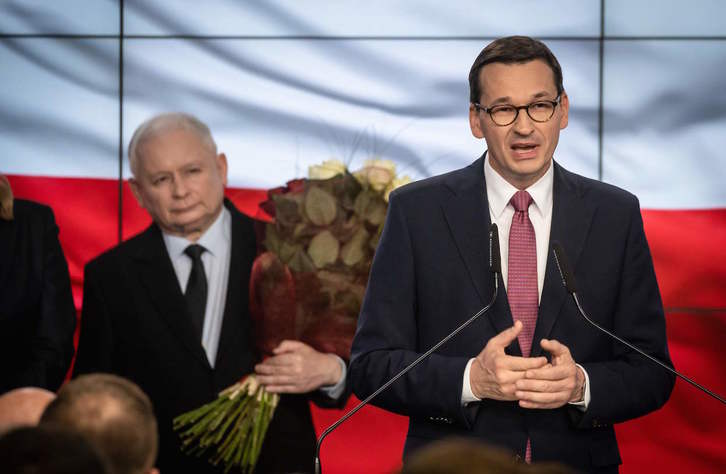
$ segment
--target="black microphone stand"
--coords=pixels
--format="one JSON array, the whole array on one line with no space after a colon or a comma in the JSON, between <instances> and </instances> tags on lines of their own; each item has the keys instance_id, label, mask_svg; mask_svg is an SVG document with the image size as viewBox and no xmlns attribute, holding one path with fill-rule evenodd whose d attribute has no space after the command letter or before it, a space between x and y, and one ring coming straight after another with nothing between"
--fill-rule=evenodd
<instances>
[{"instance_id":1,"label":"black microphone stand","mask_svg":"<svg viewBox=\"0 0 726 474\"><path fill-rule=\"evenodd\" d=\"M317 442L314 464L316 474L321 474L320 451L322 443L326 436L366 405L374 398L399 379L406 374L452 338L458 334L464 329L492 307L496 300L498 293L498 282L501 271L500 252L499 246L498 231L496 224L492 224L490 228L490 238L489 242L490 258L490 267L494 275L494 291L490 302L473 315L453 331L403 369L347 413L322 433Z\"/></svg>"},{"instance_id":2,"label":"black microphone stand","mask_svg":"<svg viewBox=\"0 0 726 474\"><path fill-rule=\"evenodd\" d=\"M574 279L574 275L571 271L563 250L559 243L555 242L553 248L556 263L564 285L569 293L571 294L580 314L583 316L586 321L599 330L650 360L680 378L724 404L726 404L725 399L664 363L643 351L637 347L604 328L599 325L589 317L582 307L578 298Z\"/></svg>"}]
</instances>

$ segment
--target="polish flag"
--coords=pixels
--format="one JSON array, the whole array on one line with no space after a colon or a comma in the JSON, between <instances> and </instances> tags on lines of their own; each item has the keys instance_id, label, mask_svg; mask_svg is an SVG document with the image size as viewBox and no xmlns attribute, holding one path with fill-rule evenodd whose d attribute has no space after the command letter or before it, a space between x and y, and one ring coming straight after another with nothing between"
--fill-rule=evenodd
<instances>
[{"instance_id":1,"label":"polish flag","mask_svg":"<svg viewBox=\"0 0 726 474\"><path fill-rule=\"evenodd\" d=\"M0 95L3 134L0 170L7 174L15 195L52 206L60 229L60 238L70 269L76 306L81 309L83 266L96 255L144 229L151 220L136 203L125 180L131 173L121 158L132 131L152 114L174 110L190 111L209 124L221 151L227 154L230 170L229 198L244 212L255 217L268 189L306 175L307 166L335 157L358 169L364 159L376 156L396 161L400 173L417 179L466 166L483 152L483 144L469 136L465 74L482 46L482 40L438 41L199 41L135 39L124 42L123 122L119 125L118 94L107 66L116 64L116 49L102 41L83 40L63 42L35 39L0 43L0 62L10 65ZM692 55L690 45L609 43L602 158L598 158L598 95L597 42L553 41L549 43L562 64L571 105L569 126L561 135L555 159L572 171L622 187L640 197L645 227L666 312L669 347L676 368L723 396L726 388L720 345L726 338L726 167L719 141L718 123L700 116L711 104L690 95L702 91L720 91L722 51L705 45ZM726 409L679 379L664 409L616 427L625 472L710 472L721 472L726 465ZM390 472L399 466L408 419L369 406L326 439L321 457L327 473ZM323 410L312 406L313 417L319 433L344 413L340 410ZM700 75L698 87L691 87L693 70L703 70L705 65L717 65ZM634 69L648 81L628 82Z\"/></svg>"},{"instance_id":2,"label":"polish flag","mask_svg":"<svg viewBox=\"0 0 726 474\"><path fill-rule=\"evenodd\" d=\"M720 346L726 338L726 222L726 208L696 209L650 209L643 205L643 218L666 311L669 347L676 368L720 394L726 393ZM118 243L119 225L124 239L142 231L150 222L148 215L135 202L126 182L111 179L18 175L8 175L9 180L16 196L44 203L53 207L60 230L60 238L70 269L76 306L80 309L82 298L83 266L93 257ZM667 472L676 464L689 472L709 472L726 463L722 442L726 437L724 407L678 379L671 399L663 409L644 417L616 426L623 462L623 472ZM328 472L389 472L399 465L407 423L406 418L370 407L344 425L326 440L322 454ZM267 197L264 189L230 187L226 195L244 212L253 217L258 215L257 204ZM322 410L312 405L314 419L319 433L345 412L340 410ZM376 456L365 455L360 446L376 446ZM293 176L279 176L282 183ZM351 408L358 400L352 399L347 408Z\"/></svg>"}]
</instances>

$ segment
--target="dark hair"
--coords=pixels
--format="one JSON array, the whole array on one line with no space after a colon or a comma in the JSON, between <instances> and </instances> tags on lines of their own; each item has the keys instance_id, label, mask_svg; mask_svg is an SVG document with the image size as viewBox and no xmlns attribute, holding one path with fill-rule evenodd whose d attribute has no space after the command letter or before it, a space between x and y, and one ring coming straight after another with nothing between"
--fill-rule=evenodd
<instances>
[{"instance_id":1,"label":"dark hair","mask_svg":"<svg viewBox=\"0 0 726 474\"><path fill-rule=\"evenodd\" d=\"M54 474L104 474L108 472L102 456L94 446L79 434L59 427L45 426L15 428L0 437L0 465L4 474L29 474L33 473Z\"/></svg>"},{"instance_id":2,"label":"dark hair","mask_svg":"<svg viewBox=\"0 0 726 474\"><path fill-rule=\"evenodd\" d=\"M157 425L151 402L144 392L134 383L124 378L109 374L91 374L81 376L64 385L59 391L56 399L48 405L40 420L41 424L53 424L72 429L84 436L108 459L110 470L116 474L122 474L144 472L153 467L156 456L158 444Z\"/></svg>"},{"instance_id":3,"label":"dark hair","mask_svg":"<svg viewBox=\"0 0 726 474\"><path fill-rule=\"evenodd\" d=\"M476 58L469 73L470 103L478 103L482 93L479 74L482 68L486 65L491 63L520 64L539 59L544 61L552 70L558 95L564 92L562 72L559 62L549 48L541 41L525 36L511 36L500 38L487 45Z\"/></svg>"},{"instance_id":4,"label":"dark hair","mask_svg":"<svg viewBox=\"0 0 726 474\"><path fill-rule=\"evenodd\" d=\"M500 447L491 446L480 440L470 438L453 437L436 441L418 450L405 459L400 474L547 474L575 474L571 469L561 464L552 462L528 464L516 460L514 454L507 451Z\"/></svg>"}]
</instances>

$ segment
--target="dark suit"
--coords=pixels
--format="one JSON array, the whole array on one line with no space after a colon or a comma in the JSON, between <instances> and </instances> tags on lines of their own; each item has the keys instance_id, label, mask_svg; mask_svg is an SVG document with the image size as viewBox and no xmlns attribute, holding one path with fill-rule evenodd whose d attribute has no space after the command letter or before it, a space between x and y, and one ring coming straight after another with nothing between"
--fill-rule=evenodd
<instances>
[{"instance_id":1,"label":"dark suit","mask_svg":"<svg viewBox=\"0 0 726 474\"><path fill-rule=\"evenodd\" d=\"M248 308L250 270L256 254L256 246L252 220L238 212L230 202L224 202L232 217L232 244L227 296L216 362L213 370L197 337L159 227L153 224L145 231L93 260L86 266L80 340L74 375L92 372L110 372L129 378L138 384L151 398L159 424L160 446L158 465L162 472L220 472L205 461L181 454L178 438L172 429L172 418L213 400L218 392L252 371L256 360ZM269 430L256 472L287 472L311 469L315 438L306 396L285 396L281 401Z\"/></svg>"},{"instance_id":2,"label":"dark suit","mask_svg":"<svg viewBox=\"0 0 726 474\"><path fill-rule=\"evenodd\" d=\"M54 391L60 386L69 367L73 354L73 333L75 328L76 316L72 295L68 267L58 240L58 230L52 211L49 207L29 201L17 199L13 203L14 219L10 221L0 219L0 393L21 386L38 386Z\"/></svg>"},{"instance_id":3,"label":"dark suit","mask_svg":"<svg viewBox=\"0 0 726 474\"><path fill-rule=\"evenodd\" d=\"M588 326L563 288L551 251L548 259L531 356L543 355L538 340L552 337L568 346L575 361L583 366L589 376L592 397L586 413L568 405L552 410L526 410L513 403L489 399L461 407L463 373L468 360L478 354L490 338L514 324L502 280L495 307L404 378L378 397L376 405L411 417L405 448L406 454L430 441L450 435L472 436L507 448L523 457L527 438L531 438L533 461L557 460L587 471L616 471L620 458L612 424L641 416L665 404L675 381L671 375ZM354 393L362 399L486 304L493 294L493 281L489 268L488 229L490 221L482 158L466 168L406 186L391 195L387 221L376 253L353 347L350 372ZM663 308L636 198L623 190L573 174L555 164L550 244L559 240L570 260L579 284L581 301L593 319L668 364ZM507 349L507 354L522 355L516 339Z\"/></svg>"}]
</instances>

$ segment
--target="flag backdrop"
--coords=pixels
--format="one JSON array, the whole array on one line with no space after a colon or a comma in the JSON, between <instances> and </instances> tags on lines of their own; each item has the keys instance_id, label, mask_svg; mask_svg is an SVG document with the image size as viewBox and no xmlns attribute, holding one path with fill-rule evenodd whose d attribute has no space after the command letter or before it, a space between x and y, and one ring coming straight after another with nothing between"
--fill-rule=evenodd
<instances>
[{"instance_id":1,"label":"flag backdrop","mask_svg":"<svg viewBox=\"0 0 726 474\"><path fill-rule=\"evenodd\" d=\"M723 150L726 116L723 74L726 69L726 5L714 0L649 2L645 0L409 1L219 1L0 0L0 171L8 175L16 195L48 204L54 208L71 273L76 306L81 304L83 267L89 259L144 228L150 220L128 192L126 149L131 133L143 120L156 113L175 110L192 112L208 124L230 164L230 198L252 216L266 189L306 174L307 166L335 157L357 169L367 157L393 159L401 173L416 179L462 167L481 155L485 144L471 137L468 124L468 69L481 48L498 35L525 34L544 39L560 60L571 105L570 124L561 136L555 159L570 170L623 187L639 196L667 316L668 344L676 367L722 395L726 393L721 345L726 338L726 160ZM679 380L669 403L660 411L616 427L626 473L668 471L676 467L685 472L719 472L726 469L726 408ZM322 459L327 472L389 472L399 466L407 419L370 407L326 439ZM334 421L342 411L312 409L319 431Z\"/></svg>"}]
</instances>

